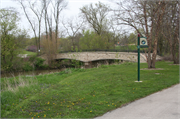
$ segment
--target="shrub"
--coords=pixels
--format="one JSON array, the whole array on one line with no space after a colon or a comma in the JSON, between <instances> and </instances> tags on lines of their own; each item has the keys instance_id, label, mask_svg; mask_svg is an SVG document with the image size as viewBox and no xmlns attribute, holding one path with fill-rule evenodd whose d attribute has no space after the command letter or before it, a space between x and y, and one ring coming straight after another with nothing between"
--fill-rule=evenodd
<instances>
[{"instance_id":1,"label":"shrub","mask_svg":"<svg viewBox=\"0 0 180 119\"><path fill-rule=\"evenodd\" d=\"M28 62L26 62L23 67L23 70L26 71L32 71L33 70L33 66Z\"/></svg>"},{"instance_id":2,"label":"shrub","mask_svg":"<svg viewBox=\"0 0 180 119\"><path fill-rule=\"evenodd\" d=\"M166 55L160 60L169 61L173 61L172 55Z\"/></svg>"},{"instance_id":3,"label":"shrub","mask_svg":"<svg viewBox=\"0 0 180 119\"><path fill-rule=\"evenodd\" d=\"M33 45L32 46L28 46L26 49L27 51L36 52L37 50L37 46Z\"/></svg>"},{"instance_id":4,"label":"shrub","mask_svg":"<svg viewBox=\"0 0 180 119\"><path fill-rule=\"evenodd\" d=\"M36 56L31 56L29 59L29 61L33 64L35 69L47 69L48 67L48 65L44 64L45 59L40 58Z\"/></svg>"},{"instance_id":5,"label":"shrub","mask_svg":"<svg viewBox=\"0 0 180 119\"><path fill-rule=\"evenodd\" d=\"M37 57L36 58L34 64L35 68L40 69L46 69L48 66L44 64L44 62L45 60L41 58Z\"/></svg>"}]
</instances>

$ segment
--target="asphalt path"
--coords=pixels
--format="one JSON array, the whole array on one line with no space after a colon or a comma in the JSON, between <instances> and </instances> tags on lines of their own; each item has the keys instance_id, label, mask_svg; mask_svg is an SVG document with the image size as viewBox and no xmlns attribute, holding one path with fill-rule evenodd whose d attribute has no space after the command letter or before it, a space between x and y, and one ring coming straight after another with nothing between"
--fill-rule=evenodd
<instances>
[{"instance_id":1,"label":"asphalt path","mask_svg":"<svg viewBox=\"0 0 180 119\"><path fill-rule=\"evenodd\" d=\"M180 119L180 84L177 84L167 89L157 92L146 97L135 101L125 106L112 111L105 114L99 117L94 118L97 119Z\"/></svg>"}]
</instances>

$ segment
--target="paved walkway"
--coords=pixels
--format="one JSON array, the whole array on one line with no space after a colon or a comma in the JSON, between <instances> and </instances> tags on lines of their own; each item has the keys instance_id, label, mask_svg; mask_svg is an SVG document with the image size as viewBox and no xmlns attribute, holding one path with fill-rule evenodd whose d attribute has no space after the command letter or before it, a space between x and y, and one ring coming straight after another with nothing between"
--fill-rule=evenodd
<instances>
[{"instance_id":1,"label":"paved walkway","mask_svg":"<svg viewBox=\"0 0 180 119\"><path fill-rule=\"evenodd\" d=\"M121 108L119 108L111 112L109 112L101 116L94 119L180 119L180 84L178 84L162 91L155 93L146 97L133 102Z\"/></svg>"}]
</instances>

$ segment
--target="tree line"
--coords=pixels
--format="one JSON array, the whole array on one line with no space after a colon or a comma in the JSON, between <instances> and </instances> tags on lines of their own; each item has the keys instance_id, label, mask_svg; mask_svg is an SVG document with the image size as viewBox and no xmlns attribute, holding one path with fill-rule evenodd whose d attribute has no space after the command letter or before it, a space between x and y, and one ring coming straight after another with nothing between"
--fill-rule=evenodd
<instances>
[{"instance_id":1,"label":"tree line","mask_svg":"<svg viewBox=\"0 0 180 119\"><path fill-rule=\"evenodd\" d=\"M20 18L18 13L14 8L0 9L0 15L1 21L0 25L1 31L1 64L9 64L6 62L13 62L13 60L18 53L18 50L26 47L25 45L33 44L37 47L36 50L37 54L43 53L47 54L47 57L49 64L58 52L64 50L64 51L71 50L77 51L84 50L90 50L97 49L101 50L114 49L130 44L136 44L137 40L137 36L138 32L142 37L147 37L148 44L149 48L145 49L148 66L148 68L155 68L157 52L162 55L170 55L175 64L179 63L179 21L180 13L179 15L180 6L178 0L172 1L167 1L163 0L159 1L146 1L136 0L138 1L131 0L129 1L121 0L113 2L115 7L111 8L110 6L100 2L83 6L80 10L79 16L64 19L61 15L68 5L67 1L63 0L43 0L39 1L29 0L15 0L22 8L23 12L27 19L35 36L32 38L28 37L26 30L22 30L18 28L18 22ZM123 29L126 25L130 33ZM11 63L5 67L10 67Z\"/></svg>"}]
</instances>

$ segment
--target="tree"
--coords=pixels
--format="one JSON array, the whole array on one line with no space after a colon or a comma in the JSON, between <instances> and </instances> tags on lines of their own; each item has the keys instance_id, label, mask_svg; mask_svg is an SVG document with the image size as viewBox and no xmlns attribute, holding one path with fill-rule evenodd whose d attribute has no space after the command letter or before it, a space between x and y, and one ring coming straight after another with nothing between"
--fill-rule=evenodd
<instances>
[{"instance_id":1,"label":"tree","mask_svg":"<svg viewBox=\"0 0 180 119\"><path fill-rule=\"evenodd\" d=\"M148 44L148 54L147 56L148 68L155 68L156 57L157 53L157 46L158 38L160 33L160 29L164 15L166 6L167 3L163 1L156 1L158 2L150 1L135 1L131 0L129 5L129 0L128 3L122 2L117 3L117 4L119 7L119 9L114 11L116 18L119 25L127 25L133 27L142 37L144 33L147 38ZM143 32L141 32L137 29L142 28L143 30ZM153 48L153 52L151 56L151 51Z\"/></svg>"},{"instance_id":2,"label":"tree","mask_svg":"<svg viewBox=\"0 0 180 119\"><path fill-rule=\"evenodd\" d=\"M56 55L57 51L56 46L60 43L56 42L56 34L57 33L53 32L50 37L49 34L47 39L46 36L47 35L42 35L41 38L41 45L43 46L42 51L46 56L47 61L50 67L51 67L51 66L53 62L52 62L56 57ZM53 39L50 38L51 36L52 38Z\"/></svg>"},{"instance_id":3,"label":"tree","mask_svg":"<svg viewBox=\"0 0 180 119\"><path fill-rule=\"evenodd\" d=\"M59 34L59 26L60 18L60 14L67 6L67 2L64 1L66 0L43 0L42 2L45 7L44 14L45 25L46 33L46 40L48 37L48 35L51 41L53 36L51 35L54 34L53 32L55 32L55 35L56 50L58 50L57 45ZM55 22L55 26L53 26L53 22L54 24ZM54 19L54 22L53 21Z\"/></svg>"},{"instance_id":4,"label":"tree","mask_svg":"<svg viewBox=\"0 0 180 119\"><path fill-rule=\"evenodd\" d=\"M28 44L27 45L27 40L29 40L30 39L28 34L26 30L24 28L23 30L19 30L19 31L16 35L15 39L17 43L17 46L21 49L25 49ZM35 43L34 42L34 44L35 44Z\"/></svg>"},{"instance_id":5,"label":"tree","mask_svg":"<svg viewBox=\"0 0 180 119\"><path fill-rule=\"evenodd\" d=\"M45 7L43 5L39 7L37 7L37 1L27 0L29 1L19 0L17 0L20 4L21 5L27 19L30 24L34 34L36 40L36 44L38 48L37 51L38 53L38 49L40 52L40 42L41 30L41 26L43 11ZM29 11L30 10L33 12L37 19L30 19L30 11L28 12L27 8L28 9L29 7ZM28 1L28 7L24 4L26 3L25 2L27 3ZM38 25L38 29L37 27Z\"/></svg>"},{"instance_id":6,"label":"tree","mask_svg":"<svg viewBox=\"0 0 180 119\"><path fill-rule=\"evenodd\" d=\"M101 36L92 31L88 30L83 32L83 37L80 38L80 49L83 50L104 50L108 49L113 48L114 44L113 43L109 43L108 41L108 37L106 36Z\"/></svg>"},{"instance_id":7,"label":"tree","mask_svg":"<svg viewBox=\"0 0 180 119\"><path fill-rule=\"evenodd\" d=\"M72 42L73 50L75 51L77 44L78 46L78 41L77 43L75 42L76 36L79 32L79 31L82 27L84 23L84 20L81 20L76 18L72 18L64 21L66 21L66 24L63 20L62 23L63 25L66 30L68 35L69 35L69 39L70 38ZM79 40L78 38L77 40Z\"/></svg>"},{"instance_id":8,"label":"tree","mask_svg":"<svg viewBox=\"0 0 180 119\"><path fill-rule=\"evenodd\" d=\"M57 43L59 31L58 27L59 29L59 24L60 14L63 9L67 7L67 3L63 3L64 0L55 0L55 5L53 5L54 10L54 14L53 14L55 22L55 32L56 46L56 51L57 49Z\"/></svg>"},{"instance_id":9,"label":"tree","mask_svg":"<svg viewBox=\"0 0 180 119\"><path fill-rule=\"evenodd\" d=\"M137 37L134 33L130 33L129 37L128 38L128 44L135 44L137 40L137 38L135 37Z\"/></svg>"},{"instance_id":10,"label":"tree","mask_svg":"<svg viewBox=\"0 0 180 119\"><path fill-rule=\"evenodd\" d=\"M99 2L100 3L96 3L95 6L92 4L88 5L90 6L85 6L81 8L80 9L82 14L87 21L94 30L98 35L102 35L103 31L106 31L106 25L107 21L106 17L108 14L109 10L108 6L104 5L103 3Z\"/></svg>"},{"instance_id":11,"label":"tree","mask_svg":"<svg viewBox=\"0 0 180 119\"><path fill-rule=\"evenodd\" d=\"M0 24L0 30L1 48L1 69L4 70L12 70L14 63L15 59L17 59L18 49L20 47L19 44L20 44L17 39L18 38L18 34L21 34L21 32L18 28L18 21L21 19L18 17L18 13L14 10L16 9L11 8L9 9L1 9L0 12L0 19L1 17Z\"/></svg>"},{"instance_id":12,"label":"tree","mask_svg":"<svg viewBox=\"0 0 180 119\"><path fill-rule=\"evenodd\" d=\"M36 39L36 44L39 50L40 50L40 42L42 31L42 24L43 18L44 16L44 20L45 28L46 38L50 38L51 41L53 36L52 37L54 30L55 32L55 38L56 42L55 43L57 44L57 42L59 31L59 26L60 14L63 9L66 8L67 5L68 4L63 1L65 0L43 0L39 1L27 0L29 1L21 0L17 0L21 5L25 14L27 19L29 22L34 33L34 35ZM34 19L30 19L30 12L32 12L36 18ZM56 23L55 24L55 31L53 28L53 23ZM28 6L26 6L26 4L28 1ZM55 45L57 51L57 45L56 46ZM54 22L53 21L54 19Z\"/></svg>"},{"instance_id":13,"label":"tree","mask_svg":"<svg viewBox=\"0 0 180 119\"><path fill-rule=\"evenodd\" d=\"M179 62L179 18L180 5L179 5L177 0L175 1L168 2L167 6L165 10L165 14L166 14L163 20L163 21L162 25L163 24L161 28L162 33L162 37L167 40L166 45L167 43L170 49L170 52L172 56L172 58L174 62L174 64L178 64ZM161 45L163 45L163 43L161 40ZM167 46L164 47L168 48Z\"/></svg>"}]
</instances>

